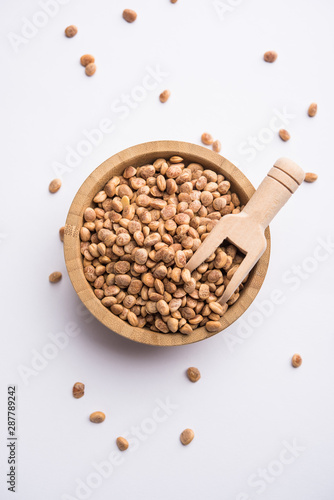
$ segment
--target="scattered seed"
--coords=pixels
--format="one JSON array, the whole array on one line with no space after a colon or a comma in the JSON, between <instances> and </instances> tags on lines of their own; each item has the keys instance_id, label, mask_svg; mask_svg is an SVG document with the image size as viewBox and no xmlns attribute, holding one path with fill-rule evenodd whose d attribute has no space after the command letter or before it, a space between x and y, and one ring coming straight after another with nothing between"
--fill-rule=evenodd
<instances>
[{"instance_id":1,"label":"scattered seed","mask_svg":"<svg viewBox=\"0 0 334 500\"><path fill-rule=\"evenodd\" d=\"M131 23L135 21L137 17L137 13L133 10L129 9L125 9L123 12L123 16L124 20L125 20L129 23Z\"/></svg>"},{"instance_id":2,"label":"scattered seed","mask_svg":"<svg viewBox=\"0 0 334 500\"><path fill-rule=\"evenodd\" d=\"M265 52L264 56L264 60L267 62L272 63L275 61L276 61L278 54L274 51L270 50L272 51L269 51Z\"/></svg>"},{"instance_id":3,"label":"scattered seed","mask_svg":"<svg viewBox=\"0 0 334 500\"><path fill-rule=\"evenodd\" d=\"M214 141L212 135L208 133L203 133L201 137L201 140L203 144L208 145L212 145Z\"/></svg>"},{"instance_id":4,"label":"scattered seed","mask_svg":"<svg viewBox=\"0 0 334 500\"><path fill-rule=\"evenodd\" d=\"M176 0L170 0L171 3L174 4L178 1Z\"/></svg>"},{"instance_id":5,"label":"scattered seed","mask_svg":"<svg viewBox=\"0 0 334 500\"><path fill-rule=\"evenodd\" d=\"M188 377L190 381L194 383L198 381L201 377L200 370L199 372L198 368L193 367L189 367L186 372Z\"/></svg>"},{"instance_id":6,"label":"scattered seed","mask_svg":"<svg viewBox=\"0 0 334 500\"><path fill-rule=\"evenodd\" d=\"M298 354L294 354L292 358L292 366L296 368L301 366L302 362L302 359L300 355Z\"/></svg>"},{"instance_id":7,"label":"scattered seed","mask_svg":"<svg viewBox=\"0 0 334 500\"><path fill-rule=\"evenodd\" d=\"M105 419L105 415L104 413L100 411L96 411L91 414L90 417L89 416L91 422L96 423L100 423L104 421Z\"/></svg>"},{"instance_id":8,"label":"scattered seed","mask_svg":"<svg viewBox=\"0 0 334 500\"><path fill-rule=\"evenodd\" d=\"M85 72L87 76L92 76L96 71L96 65L93 63L89 63L85 68Z\"/></svg>"},{"instance_id":9,"label":"scattered seed","mask_svg":"<svg viewBox=\"0 0 334 500\"><path fill-rule=\"evenodd\" d=\"M280 129L279 131L279 135L281 139L285 142L289 140L291 136L290 135L288 131L284 129Z\"/></svg>"},{"instance_id":10,"label":"scattered seed","mask_svg":"<svg viewBox=\"0 0 334 500\"><path fill-rule=\"evenodd\" d=\"M89 54L84 54L86 55L81 56L80 61L81 65L85 67L89 64L96 62L94 56Z\"/></svg>"},{"instance_id":11,"label":"scattered seed","mask_svg":"<svg viewBox=\"0 0 334 500\"><path fill-rule=\"evenodd\" d=\"M83 383L78 382L74 384L73 389L73 397L77 399L81 398L84 394L85 386Z\"/></svg>"},{"instance_id":12,"label":"scattered seed","mask_svg":"<svg viewBox=\"0 0 334 500\"><path fill-rule=\"evenodd\" d=\"M116 439L116 443L120 451L124 451L128 449L129 445L128 441L123 437L119 437Z\"/></svg>"},{"instance_id":13,"label":"scattered seed","mask_svg":"<svg viewBox=\"0 0 334 500\"><path fill-rule=\"evenodd\" d=\"M165 90L160 94L159 98L161 103L166 103L169 98L171 94L170 90Z\"/></svg>"},{"instance_id":14,"label":"scattered seed","mask_svg":"<svg viewBox=\"0 0 334 500\"><path fill-rule=\"evenodd\" d=\"M56 283L60 281L62 277L62 273L60 272L54 272L49 275L49 281L52 283Z\"/></svg>"},{"instance_id":15,"label":"scattered seed","mask_svg":"<svg viewBox=\"0 0 334 500\"><path fill-rule=\"evenodd\" d=\"M66 27L65 32L66 37L70 38L74 37L77 33L78 32L78 28L74 25L69 25L71 26Z\"/></svg>"},{"instance_id":16,"label":"scattered seed","mask_svg":"<svg viewBox=\"0 0 334 500\"><path fill-rule=\"evenodd\" d=\"M65 227L64 226L60 228L59 231L59 236L61 241L63 242L64 240L64 231Z\"/></svg>"},{"instance_id":17,"label":"scattered seed","mask_svg":"<svg viewBox=\"0 0 334 500\"><path fill-rule=\"evenodd\" d=\"M218 153L221 151L221 144L219 140L215 140L212 145L213 152L214 151Z\"/></svg>"},{"instance_id":18,"label":"scattered seed","mask_svg":"<svg viewBox=\"0 0 334 500\"><path fill-rule=\"evenodd\" d=\"M181 443L185 446L189 444L194 438L194 431L191 429L186 429L181 433L180 438Z\"/></svg>"},{"instance_id":19,"label":"scattered seed","mask_svg":"<svg viewBox=\"0 0 334 500\"><path fill-rule=\"evenodd\" d=\"M59 179L55 179L51 181L49 185L49 192L52 193L56 193L60 188L62 184L61 180Z\"/></svg>"},{"instance_id":20,"label":"scattered seed","mask_svg":"<svg viewBox=\"0 0 334 500\"><path fill-rule=\"evenodd\" d=\"M305 178L304 181L309 183L313 183L314 182L318 179L318 175L314 173L309 172L305 174Z\"/></svg>"},{"instance_id":21,"label":"scattered seed","mask_svg":"<svg viewBox=\"0 0 334 500\"><path fill-rule=\"evenodd\" d=\"M310 117L314 117L316 115L317 111L317 104L315 103L311 103L308 109L308 114Z\"/></svg>"}]
</instances>

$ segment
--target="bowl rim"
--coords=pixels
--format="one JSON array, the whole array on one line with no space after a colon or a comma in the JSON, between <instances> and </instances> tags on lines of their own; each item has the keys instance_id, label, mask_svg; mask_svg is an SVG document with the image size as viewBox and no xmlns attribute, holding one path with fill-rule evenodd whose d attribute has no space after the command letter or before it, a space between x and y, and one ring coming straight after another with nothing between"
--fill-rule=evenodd
<instances>
[{"instance_id":1,"label":"bowl rim","mask_svg":"<svg viewBox=\"0 0 334 500\"><path fill-rule=\"evenodd\" d=\"M189 335L178 333L168 333L154 332L146 328L133 327L108 310L95 295L91 286L84 276L80 246L79 231L82 225L84 210L92 204L92 200L95 195L113 175L119 175L128 166L132 164L136 166L143 165L155 159L178 155L193 163L200 163L206 168L210 168L223 175L230 181L232 186L237 185L236 192L244 203L252 196L255 190L248 178L233 164L221 155L201 146L179 141L164 140L144 143L130 147L110 157L97 167L86 179L82 184L74 197L67 216L64 232L64 252L66 267L72 284L79 298L92 314L111 331L136 342L157 346L173 346L191 344L211 337L227 328L239 318L248 308L254 300L264 281L268 269L270 254L270 232L268 227L265 233L268 247L254 268L237 302L230 307L220 321L222 327L219 332L210 333L206 331L204 327L198 328Z\"/></svg>"}]
</instances>

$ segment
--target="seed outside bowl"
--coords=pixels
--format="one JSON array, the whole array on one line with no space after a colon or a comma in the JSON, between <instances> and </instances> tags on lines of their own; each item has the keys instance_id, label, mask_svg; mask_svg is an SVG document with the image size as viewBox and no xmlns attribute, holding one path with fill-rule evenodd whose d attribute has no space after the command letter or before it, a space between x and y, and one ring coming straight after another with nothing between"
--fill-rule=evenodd
<instances>
[{"instance_id":1,"label":"seed outside bowl","mask_svg":"<svg viewBox=\"0 0 334 500\"><path fill-rule=\"evenodd\" d=\"M154 161L159 158L169 158L175 155L180 156L189 162L199 163L205 167L225 176L231 182L231 186L239 196L242 204L246 203L255 191L253 186L244 174L235 166L222 156L204 147L188 143L175 141L156 141L133 146L109 158L92 172L79 189L71 205L66 221L64 239L64 250L66 267L73 286L79 298L91 313L103 324L112 331L131 340L141 343L160 346L173 346L189 344L203 340L219 332L218 331L208 332L204 327L198 328L188 335L180 333L168 333L154 332L147 328L137 328L120 319L104 306L95 295L91 286L84 276L80 246L79 232L83 224L83 214L86 208L93 206L92 200L96 195L112 177L121 175L125 169L130 166L138 167ZM230 307L220 321L220 331L224 330L240 317L252 303L263 284L269 263L270 251L270 231L266 229L267 249L252 271L241 293L238 301Z\"/></svg>"}]
</instances>

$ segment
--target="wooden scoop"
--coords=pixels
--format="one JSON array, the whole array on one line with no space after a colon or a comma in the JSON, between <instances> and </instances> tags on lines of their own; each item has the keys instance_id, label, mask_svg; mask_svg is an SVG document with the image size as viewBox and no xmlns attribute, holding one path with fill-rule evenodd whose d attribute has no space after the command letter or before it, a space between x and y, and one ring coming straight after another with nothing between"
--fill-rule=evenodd
<instances>
[{"instance_id":1,"label":"wooden scoop","mask_svg":"<svg viewBox=\"0 0 334 500\"><path fill-rule=\"evenodd\" d=\"M303 181L305 176L304 171L294 162L286 158L280 158L276 162L244 208L242 212L238 214L225 215L212 230L188 262L186 266L191 272L195 269L214 253L217 248L226 239L244 253L245 257L237 269L218 302L222 305L226 303L263 254L267 245L264 231L275 216Z\"/></svg>"}]
</instances>

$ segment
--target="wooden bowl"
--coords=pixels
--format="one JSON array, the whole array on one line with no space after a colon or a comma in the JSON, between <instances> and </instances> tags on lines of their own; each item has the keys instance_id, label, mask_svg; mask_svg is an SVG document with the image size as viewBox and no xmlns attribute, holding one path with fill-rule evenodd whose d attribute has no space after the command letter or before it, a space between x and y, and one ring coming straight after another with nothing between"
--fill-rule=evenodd
<instances>
[{"instance_id":1,"label":"wooden bowl","mask_svg":"<svg viewBox=\"0 0 334 500\"><path fill-rule=\"evenodd\" d=\"M131 340L146 344L164 346L173 346L193 343L211 337L215 333L208 333L204 327L198 328L189 335L184 335L179 333L169 334L154 332L145 328L136 328L112 314L110 310L103 306L100 300L96 297L90 284L86 279L83 272L82 256L80 252L79 231L83 223L83 212L88 206L92 206L92 200L96 193L102 189L108 180L114 176L121 175L125 168L131 165L135 167L150 163L159 158L169 158L174 155L179 155L187 161L199 163L205 167L225 176L230 182L233 189L238 195L242 204L246 203L254 192L254 187L241 171L225 158L218 154L206 148L188 143L175 141L158 141L141 144L127 149L115 155L108 159L92 172L82 185L74 198L67 217L64 238L64 249L66 266L73 286L79 297L92 314L109 329ZM261 287L267 271L270 253L270 234L267 228L266 236L268 244L267 249L251 273L249 278L236 303L229 308L221 320L221 330L226 329L243 314L253 301Z\"/></svg>"}]
</instances>

